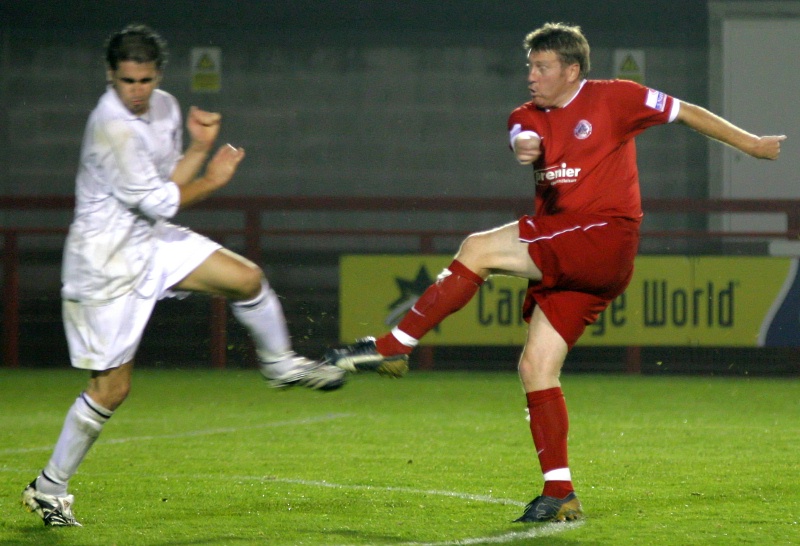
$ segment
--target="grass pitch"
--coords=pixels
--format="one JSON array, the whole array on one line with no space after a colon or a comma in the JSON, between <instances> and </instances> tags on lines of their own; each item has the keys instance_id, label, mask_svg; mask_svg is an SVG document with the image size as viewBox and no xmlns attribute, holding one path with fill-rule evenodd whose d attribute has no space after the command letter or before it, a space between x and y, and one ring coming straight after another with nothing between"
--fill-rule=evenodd
<instances>
[{"instance_id":1,"label":"grass pitch","mask_svg":"<svg viewBox=\"0 0 800 546\"><path fill-rule=\"evenodd\" d=\"M413 372L401 381L360 374L339 392L319 393L305 390L273 391L252 371L167 371L140 369L135 372L132 394L108 425L70 485L76 498L75 513L84 528L47 528L18 504L21 491L47 461L68 407L86 383L86 373L73 370L0 370L0 545L379 545L432 546L494 544L599 545L800 544L800 383L794 379L566 375L562 381L570 411L571 468L587 517L581 524L526 525L510 523L541 489L541 479L524 412L525 399L516 376L509 373Z\"/></svg>"}]
</instances>

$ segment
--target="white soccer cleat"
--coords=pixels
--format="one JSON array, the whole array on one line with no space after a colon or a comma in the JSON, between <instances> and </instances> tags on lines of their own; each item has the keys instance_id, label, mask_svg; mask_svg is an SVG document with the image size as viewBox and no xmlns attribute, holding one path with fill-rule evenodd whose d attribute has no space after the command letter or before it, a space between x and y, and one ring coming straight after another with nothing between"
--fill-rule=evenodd
<instances>
[{"instance_id":1,"label":"white soccer cleat","mask_svg":"<svg viewBox=\"0 0 800 546\"><path fill-rule=\"evenodd\" d=\"M346 380L346 373L342 370L326 363L311 360L293 353L288 359L291 363L291 368L281 373L275 373L276 363L261 363L259 367L262 374L272 388L286 388L297 385L324 391L337 389L343 386Z\"/></svg>"},{"instance_id":2,"label":"white soccer cleat","mask_svg":"<svg viewBox=\"0 0 800 546\"><path fill-rule=\"evenodd\" d=\"M74 502L74 496L70 495L59 497L42 493L36 489L36 479L25 488L22 494L22 503L28 511L35 513L41 517L45 526L82 526L75 518L72 512L72 506Z\"/></svg>"}]
</instances>

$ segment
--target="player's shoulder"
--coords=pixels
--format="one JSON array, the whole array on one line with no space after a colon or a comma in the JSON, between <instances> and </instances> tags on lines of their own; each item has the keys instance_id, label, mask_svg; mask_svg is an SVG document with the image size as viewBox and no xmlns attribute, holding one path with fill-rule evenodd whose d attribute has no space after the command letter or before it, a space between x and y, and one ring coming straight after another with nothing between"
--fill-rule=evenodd
<instances>
[{"instance_id":1,"label":"player's shoulder","mask_svg":"<svg viewBox=\"0 0 800 546\"><path fill-rule=\"evenodd\" d=\"M581 93L593 103L601 102L611 104L632 104L643 103L653 91L651 89L640 83L629 80L619 79L608 79L604 80L588 80L583 87Z\"/></svg>"},{"instance_id":2,"label":"player's shoulder","mask_svg":"<svg viewBox=\"0 0 800 546\"><path fill-rule=\"evenodd\" d=\"M133 117L124 106L118 97L115 91L109 87L99 100L89 117L89 124L101 127L115 127L119 125L123 125L126 120Z\"/></svg>"},{"instance_id":3,"label":"player's shoulder","mask_svg":"<svg viewBox=\"0 0 800 546\"><path fill-rule=\"evenodd\" d=\"M154 104L163 105L171 107L178 108L178 101L173 95L166 91L159 88L154 90L151 96L151 106Z\"/></svg>"},{"instance_id":4,"label":"player's shoulder","mask_svg":"<svg viewBox=\"0 0 800 546\"><path fill-rule=\"evenodd\" d=\"M170 93L160 88L158 88L152 91L151 100L155 99L156 100L162 100L172 102L177 102L177 99Z\"/></svg>"},{"instance_id":5,"label":"player's shoulder","mask_svg":"<svg viewBox=\"0 0 800 546\"><path fill-rule=\"evenodd\" d=\"M151 96L150 103L150 111L151 121L164 123L177 124L181 124L181 116L180 107L177 99L169 93L160 89L156 89Z\"/></svg>"},{"instance_id":6,"label":"player's shoulder","mask_svg":"<svg viewBox=\"0 0 800 546\"><path fill-rule=\"evenodd\" d=\"M510 117L514 117L520 115L534 115L541 114L543 111L538 107L531 100L517 107L511 112Z\"/></svg>"},{"instance_id":7,"label":"player's shoulder","mask_svg":"<svg viewBox=\"0 0 800 546\"><path fill-rule=\"evenodd\" d=\"M584 89L594 92L611 94L626 91L633 91L647 89L644 85L631 80L619 79L598 79L594 80L587 80L584 85Z\"/></svg>"}]
</instances>

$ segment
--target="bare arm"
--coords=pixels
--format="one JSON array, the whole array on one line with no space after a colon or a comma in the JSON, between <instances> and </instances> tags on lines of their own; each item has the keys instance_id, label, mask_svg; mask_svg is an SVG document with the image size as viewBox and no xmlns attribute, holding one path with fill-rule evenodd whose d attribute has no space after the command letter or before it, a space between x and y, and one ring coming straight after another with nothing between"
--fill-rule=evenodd
<instances>
[{"instance_id":1,"label":"bare arm","mask_svg":"<svg viewBox=\"0 0 800 546\"><path fill-rule=\"evenodd\" d=\"M240 162L245 154L243 149L227 144L219 148L207 165L204 174L188 183L178 186L180 191L180 208L184 208L205 198L215 191L228 183L233 176Z\"/></svg>"},{"instance_id":2,"label":"bare arm","mask_svg":"<svg viewBox=\"0 0 800 546\"><path fill-rule=\"evenodd\" d=\"M204 111L192 106L188 113L186 126L191 138L191 142L173 171L171 179L177 184L180 192L179 208L184 208L205 198L228 183L233 176L240 162L244 157L244 150L228 144L220 147L208 163L202 176L198 175L219 132L221 121L221 114Z\"/></svg>"},{"instance_id":3,"label":"bare arm","mask_svg":"<svg viewBox=\"0 0 800 546\"><path fill-rule=\"evenodd\" d=\"M681 101L679 113L676 119L680 122L708 137L728 145L756 158L776 160L780 152L780 143L786 139L786 135L772 136L760 136L752 134L738 127L719 116L699 106Z\"/></svg>"},{"instance_id":4,"label":"bare arm","mask_svg":"<svg viewBox=\"0 0 800 546\"><path fill-rule=\"evenodd\" d=\"M211 149L220 129L221 115L217 113L207 112L192 106L188 112L186 124L191 140L189 145L172 173L171 180L179 186L187 184L197 176Z\"/></svg>"}]
</instances>

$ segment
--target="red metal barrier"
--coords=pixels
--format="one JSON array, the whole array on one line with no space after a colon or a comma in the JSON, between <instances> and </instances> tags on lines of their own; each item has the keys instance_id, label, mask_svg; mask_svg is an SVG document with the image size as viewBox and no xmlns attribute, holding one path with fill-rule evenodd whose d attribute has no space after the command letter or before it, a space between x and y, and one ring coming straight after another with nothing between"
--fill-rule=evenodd
<instances>
[{"instance_id":1,"label":"red metal barrier","mask_svg":"<svg viewBox=\"0 0 800 546\"><path fill-rule=\"evenodd\" d=\"M18 357L19 322L19 277L18 238L15 232L3 233L3 307L4 311L3 318L3 363L6 368L17 368L19 364Z\"/></svg>"},{"instance_id":2,"label":"red metal barrier","mask_svg":"<svg viewBox=\"0 0 800 546\"><path fill-rule=\"evenodd\" d=\"M229 197L220 196L195 204L192 209L222 211L243 214L245 228L214 231L213 234L222 238L232 235L244 235L244 254L258 264L260 260L262 237L297 236L322 237L327 236L416 237L420 253L434 252L434 240L438 237L461 237L465 232L427 229L413 229L376 231L365 229L332 228L324 232L293 229L266 229L262 227L261 214L272 211L328 212L369 211L413 212L461 212L465 213L506 212L513 218L529 212L532 199L526 198L430 197L337 197L259 196ZM701 230L673 230L643 231L641 236L657 238L710 239L732 238L797 240L800 236L800 200L776 200L730 199L708 200L684 199L643 199L643 208L646 212L675 214L756 213L784 214L787 220L787 230L783 232L725 232ZM65 234L67 228L17 227L1 227L2 246L3 286L2 292L3 306L2 366L12 368L19 366L18 344L19 332L19 259L20 237ZM71 210L74 206L74 198L70 196L0 196L0 210L33 212ZM224 368L226 357L226 305L222 298L213 298L209 322L211 337L210 359L213 368ZM638 372L640 353L637 347L630 347L625 368L631 372ZM432 367L433 349L420 351L421 367Z\"/></svg>"}]
</instances>

